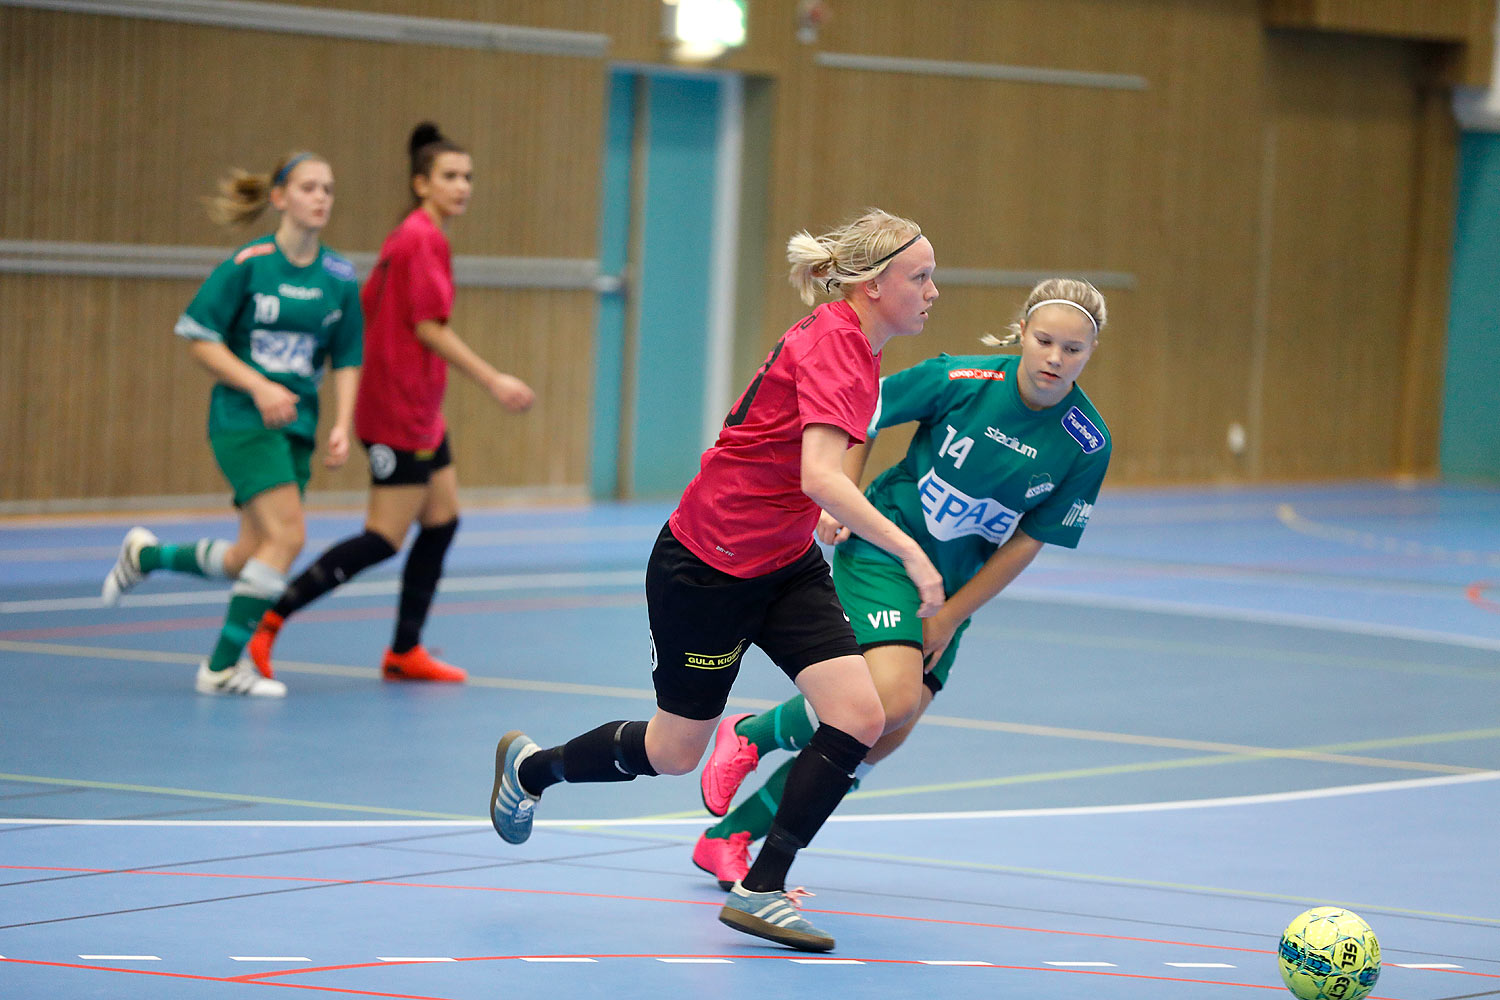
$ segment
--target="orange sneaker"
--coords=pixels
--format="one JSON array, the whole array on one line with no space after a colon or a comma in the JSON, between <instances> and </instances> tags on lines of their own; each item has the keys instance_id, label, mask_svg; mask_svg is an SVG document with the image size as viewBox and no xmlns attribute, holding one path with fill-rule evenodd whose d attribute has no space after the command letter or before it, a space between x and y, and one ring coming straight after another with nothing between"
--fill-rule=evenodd
<instances>
[{"instance_id":1,"label":"orange sneaker","mask_svg":"<svg viewBox=\"0 0 1500 1000\"><path fill-rule=\"evenodd\" d=\"M463 669L436 659L420 644L405 653L397 653L387 648L382 664L382 674L385 681L421 681L463 683L468 675Z\"/></svg>"},{"instance_id":2,"label":"orange sneaker","mask_svg":"<svg viewBox=\"0 0 1500 1000\"><path fill-rule=\"evenodd\" d=\"M273 678L273 668L271 660L272 648L280 629L284 623L284 617L268 609L258 624L256 629L246 646L246 651L258 672L267 679Z\"/></svg>"}]
</instances>

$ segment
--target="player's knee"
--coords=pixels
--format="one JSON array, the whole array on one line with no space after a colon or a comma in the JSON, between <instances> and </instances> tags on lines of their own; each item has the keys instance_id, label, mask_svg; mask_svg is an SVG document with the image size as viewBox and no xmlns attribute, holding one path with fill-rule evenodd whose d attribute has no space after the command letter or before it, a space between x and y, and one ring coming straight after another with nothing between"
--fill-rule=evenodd
<instances>
[{"instance_id":1,"label":"player's knee","mask_svg":"<svg viewBox=\"0 0 1500 1000\"><path fill-rule=\"evenodd\" d=\"M649 758L652 766L660 775L680 775L692 772L696 769L702 757L703 748L686 747L679 745L650 747Z\"/></svg>"},{"instance_id":2,"label":"player's knee","mask_svg":"<svg viewBox=\"0 0 1500 1000\"><path fill-rule=\"evenodd\" d=\"M298 516L277 520L268 525L267 536L267 544L285 557L293 558L302 551L306 538L306 530L304 518Z\"/></svg>"},{"instance_id":3,"label":"player's knee","mask_svg":"<svg viewBox=\"0 0 1500 1000\"><path fill-rule=\"evenodd\" d=\"M862 703L851 707L852 711L840 728L867 747L873 746L885 731L886 715L879 699L872 699L867 703Z\"/></svg>"},{"instance_id":4,"label":"player's knee","mask_svg":"<svg viewBox=\"0 0 1500 1000\"><path fill-rule=\"evenodd\" d=\"M882 733L889 733L899 729L910 721L920 709L922 686L919 681L915 683L901 683L901 679L877 680L877 691L882 705L884 716Z\"/></svg>"}]
</instances>

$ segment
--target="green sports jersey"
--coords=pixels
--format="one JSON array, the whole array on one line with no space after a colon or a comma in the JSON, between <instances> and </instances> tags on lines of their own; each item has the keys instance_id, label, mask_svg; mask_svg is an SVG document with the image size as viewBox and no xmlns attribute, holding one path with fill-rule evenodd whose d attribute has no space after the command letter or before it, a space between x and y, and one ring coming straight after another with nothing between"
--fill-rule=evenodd
<instances>
[{"instance_id":1,"label":"green sports jersey","mask_svg":"<svg viewBox=\"0 0 1500 1000\"><path fill-rule=\"evenodd\" d=\"M362 359L362 321L355 270L348 260L324 247L308 266L296 267L283 254L271 234L245 244L211 273L177 322L174 332L185 338L223 343L239 359L299 395L297 418L281 430L288 435L313 439L318 419L318 389L326 363L335 368L359 366ZM209 412L209 433L264 428L263 420L250 395L219 382L212 391Z\"/></svg>"},{"instance_id":2,"label":"green sports jersey","mask_svg":"<svg viewBox=\"0 0 1500 1000\"><path fill-rule=\"evenodd\" d=\"M942 575L948 595L968 581L1017 527L1041 542L1075 547L1089 519L1110 458L1111 440L1103 420L1082 390L1075 385L1061 403L1037 412L1023 404L1016 383L1017 355L954 356L944 354L883 379L870 433L912 420L919 423L904 458L875 479L865 492L877 509L917 540ZM857 537L846 542L854 555L885 554L873 545Z\"/></svg>"}]
</instances>

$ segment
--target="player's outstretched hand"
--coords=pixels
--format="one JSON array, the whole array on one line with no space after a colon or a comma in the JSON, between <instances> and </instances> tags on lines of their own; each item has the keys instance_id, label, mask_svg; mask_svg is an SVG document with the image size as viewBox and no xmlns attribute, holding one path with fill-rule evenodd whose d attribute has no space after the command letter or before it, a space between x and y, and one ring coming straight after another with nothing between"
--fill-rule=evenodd
<instances>
[{"instance_id":1,"label":"player's outstretched hand","mask_svg":"<svg viewBox=\"0 0 1500 1000\"><path fill-rule=\"evenodd\" d=\"M269 379L265 379L253 392L252 398L261 416L264 426L269 429L275 429L286 426L294 421L297 415L297 395L289 389Z\"/></svg>"},{"instance_id":2,"label":"player's outstretched hand","mask_svg":"<svg viewBox=\"0 0 1500 1000\"><path fill-rule=\"evenodd\" d=\"M522 412L530 408L535 400L535 393L525 382L509 374L497 372L488 387L490 394L501 406L513 412Z\"/></svg>"},{"instance_id":3,"label":"player's outstretched hand","mask_svg":"<svg viewBox=\"0 0 1500 1000\"><path fill-rule=\"evenodd\" d=\"M833 545L839 544L851 536L850 530L826 511L821 511L815 533L818 540L826 544Z\"/></svg>"}]
</instances>

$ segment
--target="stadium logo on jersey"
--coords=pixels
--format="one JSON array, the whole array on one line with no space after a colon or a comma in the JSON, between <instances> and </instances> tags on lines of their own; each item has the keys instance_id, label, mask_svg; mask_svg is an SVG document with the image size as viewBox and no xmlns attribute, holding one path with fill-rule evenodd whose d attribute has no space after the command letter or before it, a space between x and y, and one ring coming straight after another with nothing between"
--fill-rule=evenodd
<instances>
[{"instance_id":1,"label":"stadium logo on jersey","mask_svg":"<svg viewBox=\"0 0 1500 1000\"><path fill-rule=\"evenodd\" d=\"M936 540L945 541L968 535L978 535L998 545L1003 543L1013 532L1020 515L995 499L971 497L942 480L934 471L930 471L918 482L919 496L927 528Z\"/></svg>"},{"instance_id":2,"label":"stadium logo on jersey","mask_svg":"<svg viewBox=\"0 0 1500 1000\"><path fill-rule=\"evenodd\" d=\"M1073 502L1067 514L1062 521L1063 526L1076 526L1080 528L1086 527L1094 505L1080 499Z\"/></svg>"},{"instance_id":3,"label":"stadium logo on jersey","mask_svg":"<svg viewBox=\"0 0 1500 1000\"><path fill-rule=\"evenodd\" d=\"M1040 474L1032 478L1024 495L1029 500L1050 492L1054 489L1055 485L1047 474Z\"/></svg>"},{"instance_id":4,"label":"stadium logo on jersey","mask_svg":"<svg viewBox=\"0 0 1500 1000\"><path fill-rule=\"evenodd\" d=\"M256 244L242 248L234 257L234 261L237 265L255 257L272 253L276 247L270 242Z\"/></svg>"},{"instance_id":5,"label":"stadium logo on jersey","mask_svg":"<svg viewBox=\"0 0 1500 1000\"><path fill-rule=\"evenodd\" d=\"M320 288L309 288L282 283L278 287L278 294L288 298L304 301L316 300L322 298L324 291Z\"/></svg>"},{"instance_id":6,"label":"stadium logo on jersey","mask_svg":"<svg viewBox=\"0 0 1500 1000\"><path fill-rule=\"evenodd\" d=\"M348 281L356 281L356 274L353 264L344 258L330 252L325 252L322 258L322 263L325 270L336 278Z\"/></svg>"},{"instance_id":7,"label":"stadium logo on jersey","mask_svg":"<svg viewBox=\"0 0 1500 1000\"><path fill-rule=\"evenodd\" d=\"M396 469L397 459L393 449L384 444L374 444L367 451L373 479L384 480L390 477Z\"/></svg>"},{"instance_id":8,"label":"stadium logo on jersey","mask_svg":"<svg viewBox=\"0 0 1500 1000\"><path fill-rule=\"evenodd\" d=\"M1085 454L1091 454L1103 448L1106 441L1103 434L1076 406L1070 408L1064 415L1061 421L1063 427L1079 444Z\"/></svg>"},{"instance_id":9,"label":"stadium logo on jersey","mask_svg":"<svg viewBox=\"0 0 1500 1000\"><path fill-rule=\"evenodd\" d=\"M1006 377L1006 372L971 368L960 368L949 371L948 376L949 380L968 379L974 379L1004 381Z\"/></svg>"},{"instance_id":10,"label":"stadium logo on jersey","mask_svg":"<svg viewBox=\"0 0 1500 1000\"><path fill-rule=\"evenodd\" d=\"M1017 438L1009 436L999 429L991 426L986 428L986 436L1006 447L1028 458L1036 458L1038 453L1034 447L1023 443Z\"/></svg>"}]
</instances>

